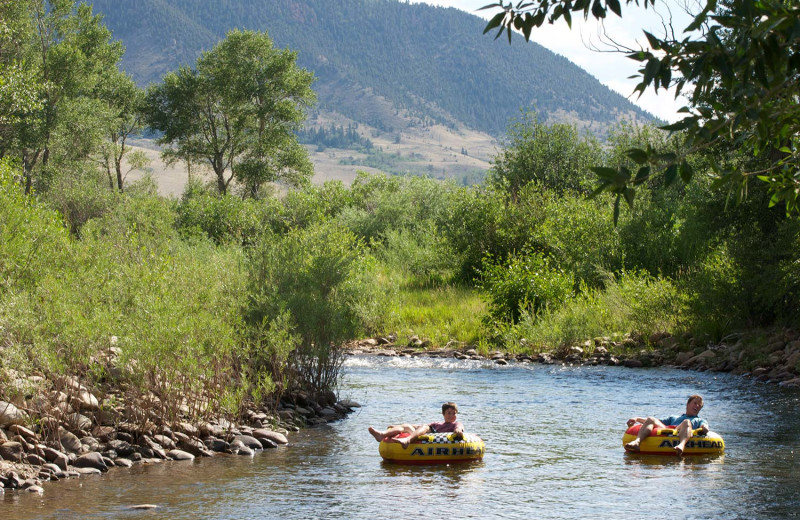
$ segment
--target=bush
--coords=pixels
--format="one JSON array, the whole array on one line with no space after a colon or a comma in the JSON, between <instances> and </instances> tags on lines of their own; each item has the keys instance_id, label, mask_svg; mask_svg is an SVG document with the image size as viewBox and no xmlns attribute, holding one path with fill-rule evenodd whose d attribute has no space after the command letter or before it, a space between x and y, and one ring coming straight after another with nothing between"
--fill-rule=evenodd
<instances>
[{"instance_id":1,"label":"bush","mask_svg":"<svg viewBox=\"0 0 800 520\"><path fill-rule=\"evenodd\" d=\"M218 244L232 244L245 245L254 241L260 232L266 203L251 199L244 199L231 195L220 195L209 190L189 186L177 207L177 226L183 236L200 236L209 238Z\"/></svg>"},{"instance_id":2,"label":"bush","mask_svg":"<svg viewBox=\"0 0 800 520\"><path fill-rule=\"evenodd\" d=\"M648 274L623 272L619 277L609 277L605 283L605 289L592 289L583 285L577 296L559 307L546 309L538 314L523 313L518 324L503 331L503 340L514 349L519 344L530 350L551 349L566 345L575 345L599 336L622 337L627 334L647 338L651 333L667 331L676 332L686 327L686 298L669 279L652 276Z\"/></svg>"},{"instance_id":3,"label":"bush","mask_svg":"<svg viewBox=\"0 0 800 520\"><path fill-rule=\"evenodd\" d=\"M283 328L292 329L299 337L299 345L290 358L290 362L298 373L296 381L312 394L321 395L336 386L343 355L341 343L374 329L379 321L379 302L378 285L375 279L375 260L368 255L364 246L354 235L330 222L303 229L292 230L285 236L267 235L252 251L249 264L249 282L247 320L252 327L259 327L272 322L287 311L291 317L291 324Z\"/></svg>"},{"instance_id":4,"label":"bush","mask_svg":"<svg viewBox=\"0 0 800 520\"><path fill-rule=\"evenodd\" d=\"M508 264L495 262L489 257L485 263L480 286L488 293L490 314L492 319L515 323L523 312L536 315L548 307L556 308L571 296L574 284L573 274L565 272L557 266L553 265L550 258L537 251L529 251L509 257Z\"/></svg>"}]
</instances>

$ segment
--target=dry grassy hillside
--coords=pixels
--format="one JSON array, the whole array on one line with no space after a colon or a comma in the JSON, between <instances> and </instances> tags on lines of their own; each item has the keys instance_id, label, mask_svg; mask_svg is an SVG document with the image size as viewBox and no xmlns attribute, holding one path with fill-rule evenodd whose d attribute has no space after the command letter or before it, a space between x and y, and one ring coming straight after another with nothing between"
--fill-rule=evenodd
<instances>
[{"instance_id":1,"label":"dry grassy hillside","mask_svg":"<svg viewBox=\"0 0 800 520\"><path fill-rule=\"evenodd\" d=\"M412 171L424 170L435 178L460 179L463 175L479 171L484 172L489 169L491 157L496 153L497 142L487 134L466 130L455 131L443 126L411 127L398 133L387 134L378 132L372 128L361 125L359 130L372 141L375 148L381 148L385 154L396 154L403 158L403 163ZM364 160L367 155L350 150L329 148L319 152L314 146L309 146L309 151L315 170L313 181L319 184L331 180L339 180L349 185L360 171L379 173L380 169L360 164L345 164ZM151 140L137 140L133 142L135 149L143 151L151 161L149 171L159 188L160 194L170 197L180 197L189 176L185 163L168 166L161 160L158 146ZM351 121L328 114L318 116L308 125L327 126L331 124L346 125ZM192 175L201 175L210 181L214 175L198 166L194 166ZM126 179L127 184L142 177L146 172L132 170Z\"/></svg>"}]
</instances>

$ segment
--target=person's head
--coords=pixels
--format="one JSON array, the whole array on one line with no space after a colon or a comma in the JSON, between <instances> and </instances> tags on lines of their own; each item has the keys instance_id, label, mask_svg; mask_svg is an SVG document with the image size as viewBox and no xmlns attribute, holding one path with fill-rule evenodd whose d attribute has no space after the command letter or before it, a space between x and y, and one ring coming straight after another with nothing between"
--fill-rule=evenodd
<instances>
[{"instance_id":1,"label":"person's head","mask_svg":"<svg viewBox=\"0 0 800 520\"><path fill-rule=\"evenodd\" d=\"M458 411L457 405L453 402L447 402L442 405L442 413L446 422L455 422L457 417Z\"/></svg>"},{"instance_id":2,"label":"person's head","mask_svg":"<svg viewBox=\"0 0 800 520\"><path fill-rule=\"evenodd\" d=\"M690 396L687 402L686 409L686 415L698 415L704 404L703 399L699 394L695 394Z\"/></svg>"}]
</instances>

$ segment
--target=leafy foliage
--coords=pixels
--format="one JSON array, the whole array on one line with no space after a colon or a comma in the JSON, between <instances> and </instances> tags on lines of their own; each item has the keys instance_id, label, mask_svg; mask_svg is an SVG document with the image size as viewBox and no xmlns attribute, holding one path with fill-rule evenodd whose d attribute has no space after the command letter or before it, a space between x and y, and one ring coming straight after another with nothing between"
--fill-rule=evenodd
<instances>
[{"instance_id":1,"label":"leafy foliage","mask_svg":"<svg viewBox=\"0 0 800 520\"><path fill-rule=\"evenodd\" d=\"M574 277L560 268L548 257L537 251L526 251L511 256L507 264L494 262L490 259L485 263L481 285L489 295L491 316L498 320L516 322L524 311L535 315L549 307L558 307L571 295L574 284Z\"/></svg>"},{"instance_id":2,"label":"leafy foliage","mask_svg":"<svg viewBox=\"0 0 800 520\"><path fill-rule=\"evenodd\" d=\"M709 0L700 4L691 24L684 29L685 38L678 40L671 30L660 36L644 31L649 48L629 52L629 57L641 63L640 81L635 90L641 92L651 87L655 90L674 88L677 93L690 88L690 103L681 110L686 114L683 119L664 128L670 131L683 132L686 146L682 154L668 153L652 148L631 148L627 153L639 168L595 168L600 180L598 191L617 193L617 210L621 198L632 206L636 187L656 174L661 174L668 186L679 178L689 183L695 171L687 160L689 154L702 151L711 152L711 164L719 183L727 186L740 201L746 194L749 180L756 177L767 183L772 194L769 205L784 203L787 213L800 212L800 107L796 91L797 77L800 70L800 32L798 26L800 7L794 2L743 0ZM519 29L528 40L534 27L563 18L570 25L572 11L602 19L610 11L622 17L622 9L619 0L539 1L487 5L484 9L502 9L486 25L485 32L499 27L498 37L504 30L511 39L511 29ZM730 152L742 150L754 160L737 162L735 153L715 154L720 146ZM638 0L627 0L626 4L640 5ZM644 5L655 5L655 0L645 0Z\"/></svg>"},{"instance_id":3,"label":"leafy foliage","mask_svg":"<svg viewBox=\"0 0 800 520\"><path fill-rule=\"evenodd\" d=\"M221 42L199 58L195 69L184 67L165 76L163 83L149 87L146 104L146 119L150 127L163 133L158 143L175 147L165 148L162 154L169 162L181 159L191 163L205 162L214 172L219 193L224 195L235 176L249 195L257 197L267 182L280 181L296 186L306 182L311 173L311 164L304 149L298 143L294 132L305 118L305 109L314 98L311 88L312 74L295 65L296 54L288 50L276 50L267 34L234 30Z\"/></svg>"}]
</instances>

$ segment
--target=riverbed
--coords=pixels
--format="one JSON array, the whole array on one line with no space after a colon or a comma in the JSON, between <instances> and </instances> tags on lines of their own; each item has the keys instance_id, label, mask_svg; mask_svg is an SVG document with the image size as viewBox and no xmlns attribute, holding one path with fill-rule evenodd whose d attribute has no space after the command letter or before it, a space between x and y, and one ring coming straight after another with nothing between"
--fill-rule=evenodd
<instances>
[{"instance_id":1,"label":"riverbed","mask_svg":"<svg viewBox=\"0 0 800 520\"><path fill-rule=\"evenodd\" d=\"M645 513L674 518L790 518L800 515L800 464L794 454L800 446L800 392L728 374L679 370L525 364L496 365L490 361L362 356L348 357L340 397L356 400L363 406L343 421L291 434L290 445L249 457L225 456L112 470L105 474L45 484L43 496L7 492L0 497L0 517L19 519L94 518L203 519L340 518L355 519L456 517L461 518L557 519L638 517ZM452 466L406 467L382 463L376 441L366 432L369 425L382 428L391 423L440 421L443 401L457 401L465 429L483 437L487 452L482 462ZM725 455L710 457L656 457L624 453L621 440L627 418L636 415L664 416L683 412L689 394L702 394L706 404L701 414L726 441ZM137 504L155 504L156 509L130 510Z\"/></svg>"}]
</instances>

